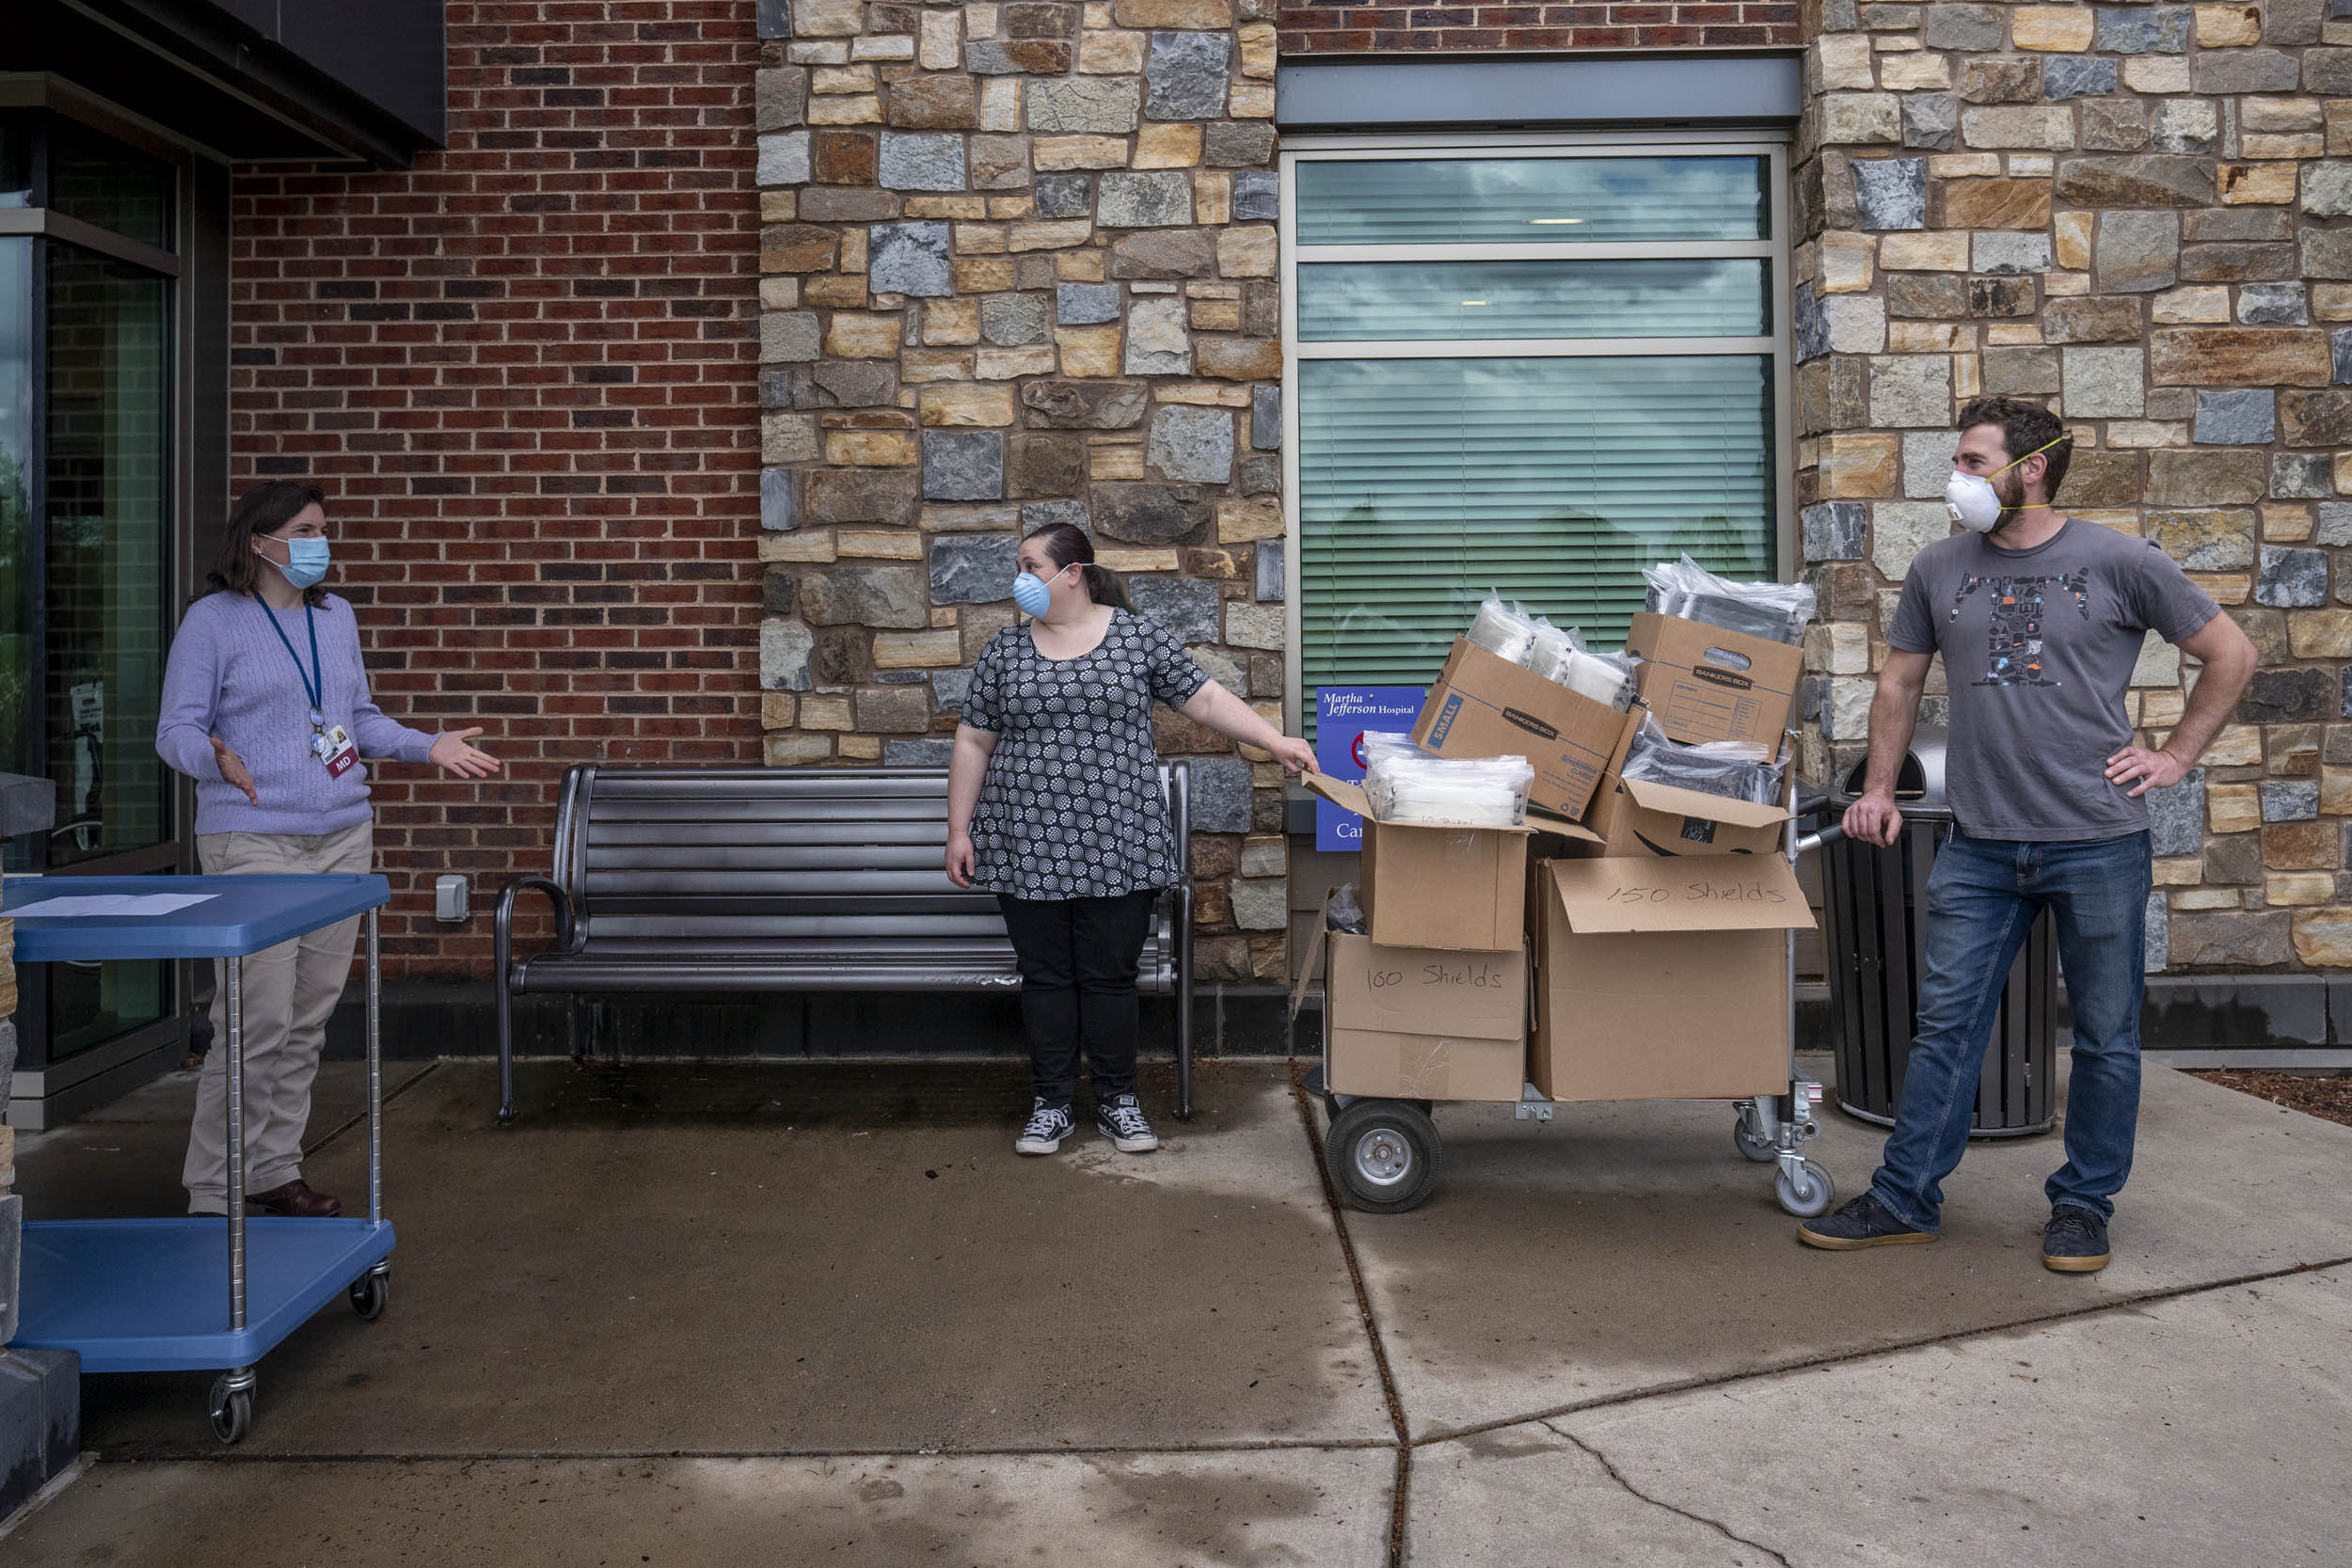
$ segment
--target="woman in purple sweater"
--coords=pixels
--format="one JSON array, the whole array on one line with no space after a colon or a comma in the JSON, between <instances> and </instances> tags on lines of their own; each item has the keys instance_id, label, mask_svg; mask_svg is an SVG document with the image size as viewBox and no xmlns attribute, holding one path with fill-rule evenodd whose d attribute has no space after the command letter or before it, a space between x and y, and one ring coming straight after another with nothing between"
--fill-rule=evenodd
<instances>
[{"instance_id":1,"label":"woman in purple sweater","mask_svg":"<svg viewBox=\"0 0 2352 1568\"><path fill-rule=\"evenodd\" d=\"M371 700L352 607L319 586L330 562L322 491L278 480L250 489L233 509L205 595L191 606L168 654L156 741L162 758L197 783L197 847L204 874L363 874L373 869L372 812L364 756L432 763L459 779L487 778L501 764L470 744L480 728L428 736L389 720ZM317 1218L339 1213L339 1202L301 1180L301 1144L326 1024L350 973L358 925L357 917L243 959L241 1007L247 1206L263 1213ZM183 1176L192 1214L226 1212L226 1049L209 1053L200 1077ZM215 1040L227 1042L225 977L213 1003Z\"/></svg>"}]
</instances>

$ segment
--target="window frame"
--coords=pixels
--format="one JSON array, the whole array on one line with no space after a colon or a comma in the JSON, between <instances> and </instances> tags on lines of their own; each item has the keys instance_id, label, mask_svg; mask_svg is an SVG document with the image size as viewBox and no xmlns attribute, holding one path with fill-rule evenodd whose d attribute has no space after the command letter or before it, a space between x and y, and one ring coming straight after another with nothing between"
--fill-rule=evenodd
<instances>
[{"instance_id":1,"label":"window frame","mask_svg":"<svg viewBox=\"0 0 2352 1568\"><path fill-rule=\"evenodd\" d=\"M1768 130L1732 132L1448 134L1287 137L1278 155L1280 322L1283 358L1282 438L1286 680L1283 710L1288 733L1301 733L1305 695L1302 624L1303 604L1298 364L1311 359L1770 356L1773 405L1773 557L1783 581L1798 568L1795 508L1795 426L1788 138ZM1297 240L1295 166L1311 161L1433 161L1489 158L1499 153L1518 157L1652 157L1667 154L1757 156L1765 159L1770 235L1762 240L1705 242L1374 245L1300 245ZM1298 334L1300 265L1332 261L1685 259L1762 259L1772 330L1759 337L1301 341Z\"/></svg>"}]
</instances>

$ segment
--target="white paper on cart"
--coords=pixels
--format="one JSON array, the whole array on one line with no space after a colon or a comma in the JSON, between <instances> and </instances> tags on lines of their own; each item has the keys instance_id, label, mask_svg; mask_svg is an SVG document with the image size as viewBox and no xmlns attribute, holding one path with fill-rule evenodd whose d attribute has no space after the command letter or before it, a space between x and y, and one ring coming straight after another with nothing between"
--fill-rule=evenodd
<instances>
[{"instance_id":1,"label":"white paper on cart","mask_svg":"<svg viewBox=\"0 0 2352 1568\"><path fill-rule=\"evenodd\" d=\"M10 918L56 918L109 916L151 916L170 913L213 899L216 895L155 894L151 895L68 895L44 899L19 907L9 912Z\"/></svg>"}]
</instances>

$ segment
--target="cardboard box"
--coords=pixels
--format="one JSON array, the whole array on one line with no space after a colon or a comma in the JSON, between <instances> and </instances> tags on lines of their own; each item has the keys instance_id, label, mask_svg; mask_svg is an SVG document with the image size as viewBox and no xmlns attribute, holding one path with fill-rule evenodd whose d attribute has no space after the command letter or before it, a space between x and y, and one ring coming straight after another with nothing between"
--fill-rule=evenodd
<instances>
[{"instance_id":1,"label":"cardboard box","mask_svg":"<svg viewBox=\"0 0 2352 1568\"><path fill-rule=\"evenodd\" d=\"M1582 819L1614 752L1638 719L1547 680L1463 639L1457 639L1438 682L1431 689L1411 734L1417 745L1450 759L1524 754L1535 771L1529 802L1541 811L1573 821Z\"/></svg>"},{"instance_id":2,"label":"cardboard box","mask_svg":"<svg viewBox=\"0 0 2352 1568\"><path fill-rule=\"evenodd\" d=\"M1624 781L1613 769L1585 823L1598 840L1588 850L1582 842L1571 851L1597 856L1747 856L1782 860L1784 829L1790 813L1786 805L1762 805L1647 781Z\"/></svg>"},{"instance_id":3,"label":"cardboard box","mask_svg":"<svg viewBox=\"0 0 2352 1568\"><path fill-rule=\"evenodd\" d=\"M1632 619L1626 648L1643 660L1636 673L1637 690L1669 737L1688 744L1722 740L1752 741L1776 750L1794 712L1804 657L1802 648L1677 617L1644 611Z\"/></svg>"},{"instance_id":4,"label":"cardboard box","mask_svg":"<svg viewBox=\"0 0 2352 1568\"><path fill-rule=\"evenodd\" d=\"M1480 953L1382 945L1364 936L1327 931L1320 918L1294 999L1294 1013L1319 950L1326 959L1326 1085L1334 1093L1393 1099L1517 1101L1525 1081L1531 969L1524 943L1512 952Z\"/></svg>"},{"instance_id":5,"label":"cardboard box","mask_svg":"<svg viewBox=\"0 0 2352 1568\"><path fill-rule=\"evenodd\" d=\"M1534 816L1526 827L1481 827L1385 822L1373 816L1362 786L1311 773L1303 781L1311 791L1365 818L1359 885L1373 941L1387 946L1495 952L1518 949L1524 938L1524 895L1529 837L1540 828L1573 830L1573 823L1546 824Z\"/></svg>"},{"instance_id":6,"label":"cardboard box","mask_svg":"<svg viewBox=\"0 0 2352 1568\"><path fill-rule=\"evenodd\" d=\"M1781 856L1785 825L1794 810L1795 777L1786 771L1783 803L1766 806L1648 781L1625 781L1621 773L1634 736L1629 732L1619 748L1583 824L1590 832L1567 847L1569 856L1705 855ZM1780 760L1786 769L1793 763L1793 753L1785 744Z\"/></svg>"},{"instance_id":7,"label":"cardboard box","mask_svg":"<svg viewBox=\"0 0 2352 1568\"><path fill-rule=\"evenodd\" d=\"M1537 929L1534 937L1536 1025L1530 1054L1529 1078L1550 1099L1567 1101L1747 1097L1787 1092L1789 1077L1787 931L1812 928L1812 916L1789 865L1778 856L1731 863L1719 858L1669 862L1646 855L1542 862L1537 868Z\"/></svg>"}]
</instances>

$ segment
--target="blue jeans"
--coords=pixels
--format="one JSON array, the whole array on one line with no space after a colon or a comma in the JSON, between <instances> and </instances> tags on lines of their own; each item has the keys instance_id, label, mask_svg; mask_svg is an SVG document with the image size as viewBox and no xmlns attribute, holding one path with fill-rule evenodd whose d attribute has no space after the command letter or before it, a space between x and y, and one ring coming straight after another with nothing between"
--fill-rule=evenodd
<instances>
[{"instance_id":1,"label":"blue jeans","mask_svg":"<svg viewBox=\"0 0 2352 1568\"><path fill-rule=\"evenodd\" d=\"M1929 883L1924 975L1919 995L1919 1020L1897 1113L1871 1191L1904 1224L1932 1231L1940 1227L1941 1180L1958 1165L1964 1151L1991 1028L2010 971L2040 910L2051 909L2074 1021L2073 1068L2064 1123L2066 1164L2044 1186L2050 1202L2074 1204L2108 1217L2132 1164L2140 1083L2140 1018L2144 990L2144 923L2153 880L2150 840L2145 832L2103 841L2040 843L1969 838L1956 829L1936 860Z\"/></svg>"}]
</instances>

